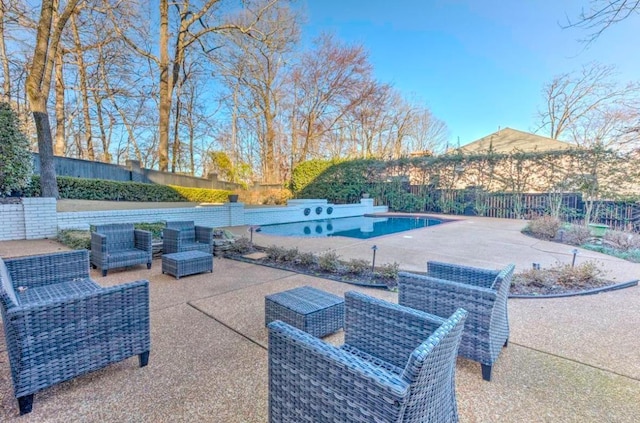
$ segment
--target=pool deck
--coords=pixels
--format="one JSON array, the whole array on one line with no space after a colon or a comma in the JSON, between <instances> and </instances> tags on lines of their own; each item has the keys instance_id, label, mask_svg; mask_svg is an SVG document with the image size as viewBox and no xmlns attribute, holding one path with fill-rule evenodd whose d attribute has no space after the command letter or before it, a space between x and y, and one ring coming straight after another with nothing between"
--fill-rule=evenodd
<instances>
[{"instance_id":1,"label":"pool deck","mask_svg":"<svg viewBox=\"0 0 640 423\"><path fill-rule=\"evenodd\" d=\"M149 366L139 369L136 357L41 391L35 395L34 412L18 418L16 401L13 397L4 337L0 337L0 422L267 422L268 381L267 370L267 332L264 326L264 296L307 284L339 295L353 289L391 301L398 301L396 292L359 288L350 285L251 264L216 258L213 274L201 274L177 279L161 273L160 259L148 270L143 266L112 272L104 278L92 270L92 278L106 286L143 278L150 279L152 350ZM508 301L512 338L495 365L492 382L482 381L479 364L463 359L458 359L456 389L461 423L490 422L637 422L640 415L640 312L640 288L636 287L588 297ZM337 238L295 239L254 234L254 241L262 245L280 244L314 252L334 248L342 257L371 259L371 245L378 245L378 263L397 261L404 270L423 270L426 260L433 259L496 268L513 261L520 269L535 261L545 265L571 259L571 247L529 238L519 233L525 222L499 219L463 218L455 222L369 240ZM619 282L640 276L640 265L581 249L578 260L597 259ZM0 256L5 257L51 252L67 249L52 240L0 242ZM324 339L335 344L341 342L342 331ZM247 234L246 228L232 228L235 232Z\"/></svg>"}]
</instances>

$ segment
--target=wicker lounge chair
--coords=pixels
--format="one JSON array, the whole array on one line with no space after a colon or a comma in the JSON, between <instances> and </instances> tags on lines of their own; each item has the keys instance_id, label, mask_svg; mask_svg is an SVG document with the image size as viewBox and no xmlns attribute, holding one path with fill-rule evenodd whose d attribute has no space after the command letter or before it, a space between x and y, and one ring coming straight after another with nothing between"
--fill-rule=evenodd
<instances>
[{"instance_id":1,"label":"wicker lounge chair","mask_svg":"<svg viewBox=\"0 0 640 423\"><path fill-rule=\"evenodd\" d=\"M420 422L449 423L458 421L455 391L455 360L466 314L465 310L458 310L447 320L418 311L376 299L354 292L346 292L345 297L345 345L338 348L281 321L269 323L269 422L276 423L309 421L316 422Z\"/></svg>"},{"instance_id":2,"label":"wicker lounge chair","mask_svg":"<svg viewBox=\"0 0 640 423\"><path fill-rule=\"evenodd\" d=\"M508 345L509 329L507 306L507 300L510 286L514 271L514 265L510 264L501 270L497 271L430 261L427 266L427 276L403 272L399 273L399 304L441 316L448 316L458 308L463 308L469 311L459 349L459 355L481 363L483 379L490 382L492 367L503 347Z\"/></svg>"},{"instance_id":3,"label":"wicker lounge chair","mask_svg":"<svg viewBox=\"0 0 640 423\"><path fill-rule=\"evenodd\" d=\"M166 221L166 227L163 231L163 254L168 254L189 251L201 251L212 255L213 249L213 228L201 226L195 226L194 221Z\"/></svg>"},{"instance_id":4,"label":"wicker lounge chair","mask_svg":"<svg viewBox=\"0 0 640 423\"><path fill-rule=\"evenodd\" d=\"M32 406L34 393L53 385L138 354L140 367L147 365L150 348L148 281L142 280L122 285L103 288L89 278L89 256L86 250L76 251L0 260L0 306L15 395L19 404L20 414L30 413Z\"/></svg>"},{"instance_id":5,"label":"wicker lounge chair","mask_svg":"<svg viewBox=\"0 0 640 423\"><path fill-rule=\"evenodd\" d=\"M152 232L134 229L133 224L107 224L105 225L97 225L91 235L91 264L102 271L102 275L106 277L108 269L118 268L146 263L148 269L150 269L152 264Z\"/></svg>"}]
</instances>

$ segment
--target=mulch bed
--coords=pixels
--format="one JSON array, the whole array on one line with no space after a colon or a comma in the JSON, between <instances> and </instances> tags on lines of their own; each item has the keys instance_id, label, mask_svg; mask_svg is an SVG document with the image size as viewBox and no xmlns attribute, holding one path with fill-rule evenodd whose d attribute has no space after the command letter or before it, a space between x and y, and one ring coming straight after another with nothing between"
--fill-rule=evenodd
<instances>
[{"instance_id":1,"label":"mulch bed","mask_svg":"<svg viewBox=\"0 0 640 423\"><path fill-rule=\"evenodd\" d=\"M359 286L378 288L392 289L397 285L397 281L393 279L380 277L379 275L374 275L370 272L363 274L356 275L343 272L333 273L324 271L316 266L304 266L299 264L288 262L277 262L266 257L257 259L249 258L243 255L232 253L226 253L225 258L241 261L294 272L298 273L332 280Z\"/></svg>"}]
</instances>

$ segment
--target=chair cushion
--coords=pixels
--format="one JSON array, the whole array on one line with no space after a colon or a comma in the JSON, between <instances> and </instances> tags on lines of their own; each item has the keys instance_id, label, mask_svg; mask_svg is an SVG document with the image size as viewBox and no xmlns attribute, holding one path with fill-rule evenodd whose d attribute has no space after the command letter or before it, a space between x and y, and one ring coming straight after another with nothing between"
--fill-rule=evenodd
<instances>
[{"instance_id":1,"label":"chair cushion","mask_svg":"<svg viewBox=\"0 0 640 423\"><path fill-rule=\"evenodd\" d=\"M15 306L19 304L17 299L11 278L4 262L0 257L0 277L1 283L2 295L6 296Z\"/></svg>"},{"instance_id":2,"label":"chair cushion","mask_svg":"<svg viewBox=\"0 0 640 423\"><path fill-rule=\"evenodd\" d=\"M135 249L128 249L126 250L116 251L112 253L109 253L109 263L122 262L131 262L133 261L144 262L147 260L148 254L146 251Z\"/></svg>"},{"instance_id":3,"label":"chair cushion","mask_svg":"<svg viewBox=\"0 0 640 423\"><path fill-rule=\"evenodd\" d=\"M45 285L33 288L26 289L18 294L20 298L21 304L28 304L42 302L49 302L62 299L67 300L76 296L83 295L87 293L99 291L102 288L92 280L88 278L84 278L50 285Z\"/></svg>"}]
</instances>

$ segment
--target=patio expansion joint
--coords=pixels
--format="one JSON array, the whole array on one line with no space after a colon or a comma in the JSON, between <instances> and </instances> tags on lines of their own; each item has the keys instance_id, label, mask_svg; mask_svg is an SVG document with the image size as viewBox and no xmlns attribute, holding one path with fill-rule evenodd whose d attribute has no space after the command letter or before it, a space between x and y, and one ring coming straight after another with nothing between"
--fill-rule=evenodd
<instances>
[{"instance_id":1,"label":"patio expansion joint","mask_svg":"<svg viewBox=\"0 0 640 423\"><path fill-rule=\"evenodd\" d=\"M195 310L201 313L233 332L257 346L266 351L268 351L266 347L257 341L251 338L220 320L190 302L187 302L187 305L191 307Z\"/></svg>"},{"instance_id":2,"label":"patio expansion joint","mask_svg":"<svg viewBox=\"0 0 640 423\"><path fill-rule=\"evenodd\" d=\"M509 345L515 345L519 347L560 359L565 360L577 364L589 367L593 369L597 370L621 377L633 381L640 382L640 378L635 377L627 375L608 369L587 363L582 361L546 351L531 347L515 342L509 341Z\"/></svg>"}]
</instances>

